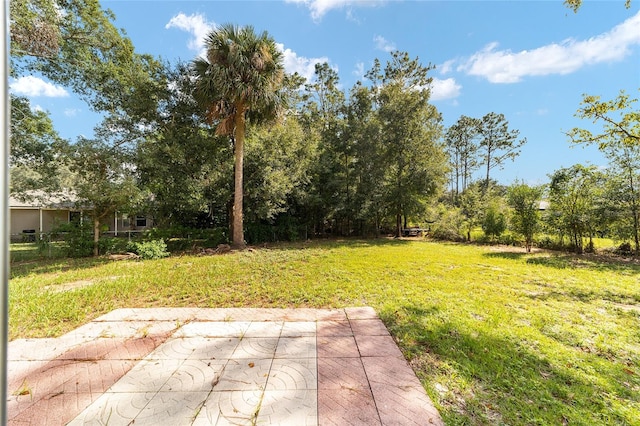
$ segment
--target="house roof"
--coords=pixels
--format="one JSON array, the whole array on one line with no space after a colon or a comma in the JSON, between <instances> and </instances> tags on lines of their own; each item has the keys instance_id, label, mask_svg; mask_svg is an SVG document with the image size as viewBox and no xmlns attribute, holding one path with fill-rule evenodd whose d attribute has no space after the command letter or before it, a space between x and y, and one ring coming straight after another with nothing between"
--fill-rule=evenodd
<instances>
[{"instance_id":1,"label":"house roof","mask_svg":"<svg viewBox=\"0 0 640 426\"><path fill-rule=\"evenodd\" d=\"M42 208L57 209L71 209L75 207L75 202L76 198L74 194L68 191L56 194L49 194L42 191L30 191L22 196L17 196L17 194L11 194L9 200L9 207L19 209L38 209Z\"/></svg>"}]
</instances>

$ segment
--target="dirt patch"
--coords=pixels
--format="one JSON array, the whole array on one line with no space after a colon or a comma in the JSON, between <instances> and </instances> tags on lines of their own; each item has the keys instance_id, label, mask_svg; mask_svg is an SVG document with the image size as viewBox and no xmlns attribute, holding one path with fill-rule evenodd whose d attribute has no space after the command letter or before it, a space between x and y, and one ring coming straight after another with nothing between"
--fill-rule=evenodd
<instances>
[{"instance_id":1,"label":"dirt patch","mask_svg":"<svg viewBox=\"0 0 640 426\"><path fill-rule=\"evenodd\" d=\"M122 254L112 254L108 256L108 259L117 261L120 260L136 260L140 258L137 254L133 253L126 253Z\"/></svg>"},{"instance_id":2,"label":"dirt patch","mask_svg":"<svg viewBox=\"0 0 640 426\"><path fill-rule=\"evenodd\" d=\"M75 290L87 287L95 284L100 281L109 280L114 280L120 277L117 276L112 276L98 280L80 280L72 282L60 284L46 286L42 289L46 291L50 291L53 293L58 293Z\"/></svg>"},{"instance_id":3,"label":"dirt patch","mask_svg":"<svg viewBox=\"0 0 640 426\"><path fill-rule=\"evenodd\" d=\"M528 253L524 247L520 247L507 245L493 245L489 247L489 250L494 252L509 253ZM548 253L548 250L535 247L532 247L530 253Z\"/></svg>"},{"instance_id":4,"label":"dirt patch","mask_svg":"<svg viewBox=\"0 0 640 426\"><path fill-rule=\"evenodd\" d=\"M635 312L640 313L640 305L622 304L624 303L611 302L611 305L615 308L628 312Z\"/></svg>"},{"instance_id":5,"label":"dirt patch","mask_svg":"<svg viewBox=\"0 0 640 426\"><path fill-rule=\"evenodd\" d=\"M79 280L73 282L48 286L44 287L44 291L50 291L54 293L58 293L75 290L93 285L96 282L92 280Z\"/></svg>"}]
</instances>

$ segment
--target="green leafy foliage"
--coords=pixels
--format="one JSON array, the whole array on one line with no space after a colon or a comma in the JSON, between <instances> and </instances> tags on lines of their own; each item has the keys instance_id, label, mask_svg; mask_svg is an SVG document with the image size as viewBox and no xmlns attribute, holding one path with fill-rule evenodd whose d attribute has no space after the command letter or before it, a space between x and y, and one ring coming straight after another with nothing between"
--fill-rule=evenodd
<instances>
[{"instance_id":1,"label":"green leafy foliage","mask_svg":"<svg viewBox=\"0 0 640 426\"><path fill-rule=\"evenodd\" d=\"M509 160L513 161L520 153L520 149L526 142L526 138L517 140L520 131L508 128L508 122L503 114L499 114L492 112L482 117L478 123L479 149L483 156L483 164L486 170L485 191L489 191L490 187L490 171L497 167L502 167L505 161Z\"/></svg>"},{"instance_id":2,"label":"green leafy foliage","mask_svg":"<svg viewBox=\"0 0 640 426\"><path fill-rule=\"evenodd\" d=\"M640 112L633 108L638 99L632 99L623 91L612 101L601 101L599 96L585 95L580 108L576 114L577 117L603 123L602 133L596 134L586 129L575 128L567 133L572 143L579 144L595 144L610 161L610 166L604 183L600 190L604 191L601 212L601 219L616 238L634 241L636 255L640 253L640 192L638 185L640 178Z\"/></svg>"},{"instance_id":3,"label":"green leafy foliage","mask_svg":"<svg viewBox=\"0 0 640 426\"><path fill-rule=\"evenodd\" d=\"M11 177L10 182L10 192L15 197L25 199L37 193L55 193L61 191L65 184L64 177L64 165L60 157L60 150L64 143L55 130L49 114L43 111L35 111L31 109L31 104L27 98L11 95L11 139L9 160Z\"/></svg>"},{"instance_id":4,"label":"green leafy foliage","mask_svg":"<svg viewBox=\"0 0 640 426\"><path fill-rule=\"evenodd\" d=\"M127 156L100 140L81 139L75 144L69 146L69 158L71 170L75 172L75 180L73 184L77 207L84 207L93 223L94 256L98 256L99 252L100 225L104 220L117 211L135 212L144 195L138 186L132 171L127 165Z\"/></svg>"},{"instance_id":5,"label":"green leafy foliage","mask_svg":"<svg viewBox=\"0 0 640 426\"><path fill-rule=\"evenodd\" d=\"M280 214L286 211L289 204L298 201L309 182L308 171L313 160L314 145L306 140L302 128L294 117L288 117L286 121L269 126L257 127L251 127L247 137L246 149L244 202L246 206L246 212L245 217L248 223L258 223L262 221L272 221Z\"/></svg>"},{"instance_id":6,"label":"green leafy foliage","mask_svg":"<svg viewBox=\"0 0 640 426\"><path fill-rule=\"evenodd\" d=\"M593 238L601 220L598 207L601 198L603 174L597 170L594 166L588 167L581 165L576 165L571 167L558 170L552 175L549 192L550 208L547 217L549 227L556 230L555 234L568 235L576 252L581 254L584 250L584 243L583 238Z\"/></svg>"},{"instance_id":7,"label":"green leafy foliage","mask_svg":"<svg viewBox=\"0 0 640 426\"><path fill-rule=\"evenodd\" d=\"M506 216L499 206L492 202L485 211L481 226L483 231L488 238L497 238L507 229L507 221Z\"/></svg>"},{"instance_id":8,"label":"green leafy foliage","mask_svg":"<svg viewBox=\"0 0 640 426\"><path fill-rule=\"evenodd\" d=\"M93 229L92 224L86 221L76 222L63 223L56 226L52 232L53 238L60 238L66 243L65 252L68 257L75 258L92 256L94 247L93 238Z\"/></svg>"},{"instance_id":9,"label":"green leafy foliage","mask_svg":"<svg viewBox=\"0 0 640 426\"><path fill-rule=\"evenodd\" d=\"M166 243L168 252L179 252L193 250L199 248L210 248L229 242L228 228L224 227L202 229L182 226L174 226L172 227L163 228L157 227L145 231L144 236L144 240L162 240Z\"/></svg>"},{"instance_id":10,"label":"green leafy foliage","mask_svg":"<svg viewBox=\"0 0 640 426\"><path fill-rule=\"evenodd\" d=\"M507 198L509 204L512 209L510 224L512 230L524 237L526 250L530 252L533 244L534 237L540 226L540 218L539 207L542 195L542 189L528 186L524 183L516 183L509 188Z\"/></svg>"},{"instance_id":11,"label":"green leafy foliage","mask_svg":"<svg viewBox=\"0 0 640 426\"><path fill-rule=\"evenodd\" d=\"M131 251L138 255L143 260L159 259L170 256L170 254L167 250L167 244L163 240L159 239L160 240L154 240L138 242L133 241L129 243L128 247L130 251Z\"/></svg>"},{"instance_id":12,"label":"green leafy foliage","mask_svg":"<svg viewBox=\"0 0 640 426\"><path fill-rule=\"evenodd\" d=\"M13 0L9 3L11 19L10 27L12 71L15 75L37 72L54 82L70 88L85 100L94 110L115 113L126 111L139 113L152 108L154 100L153 90L162 85L151 78L157 62L147 55L136 55L132 42L114 25L115 17L111 11L102 9L99 0L65 1L53 2L46 0Z\"/></svg>"},{"instance_id":13,"label":"green leafy foliage","mask_svg":"<svg viewBox=\"0 0 640 426\"><path fill-rule=\"evenodd\" d=\"M383 201L395 217L396 234L398 237L404 224L402 220L410 216L422 215L425 210L425 202L434 196L439 194L442 188L447 167L444 146L439 142L442 134L441 116L435 107L429 103L430 91L424 88L432 81L426 74L433 68L430 64L424 67L417 59L411 59L407 52L393 52L383 71L377 62L367 75L377 89L373 94L377 113L377 120L382 124L381 133L381 154L385 159L385 174L382 181L383 191Z\"/></svg>"}]
</instances>

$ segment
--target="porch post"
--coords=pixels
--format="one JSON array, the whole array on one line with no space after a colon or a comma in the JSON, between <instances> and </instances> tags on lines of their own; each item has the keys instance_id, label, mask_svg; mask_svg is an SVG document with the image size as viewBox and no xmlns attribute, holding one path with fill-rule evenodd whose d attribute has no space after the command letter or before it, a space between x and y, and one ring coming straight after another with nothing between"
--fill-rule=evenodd
<instances>
[{"instance_id":1,"label":"porch post","mask_svg":"<svg viewBox=\"0 0 640 426\"><path fill-rule=\"evenodd\" d=\"M114 215L114 231L116 237L118 234L118 227L117 212L115 212Z\"/></svg>"}]
</instances>

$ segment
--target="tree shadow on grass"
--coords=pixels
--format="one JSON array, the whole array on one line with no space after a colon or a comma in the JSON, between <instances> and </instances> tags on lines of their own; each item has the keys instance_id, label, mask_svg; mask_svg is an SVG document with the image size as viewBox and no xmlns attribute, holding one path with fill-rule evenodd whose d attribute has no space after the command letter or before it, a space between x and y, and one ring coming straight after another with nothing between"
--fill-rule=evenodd
<instances>
[{"instance_id":1,"label":"tree shadow on grass","mask_svg":"<svg viewBox=\"0 0 640 426\"><path fill-rule=\"evenodd\" d=\"M405 305L381 316L396 339L432 397L436 399L446 424L604 424L610 422L626 425L632 420L622 407L631 404L638 408L640 397L633 393L633 386L626 386L612 371L620 373L613 362L601 370L592 370L600 361L573 364L558 358L550 361L538 348L542 343L514 337L503 336L497 331L485 332L444 320L436 307L428 308L412 305ZM437 316L433 321L428 316Z\"/></svg>"},{"instance_id":2,"label":"tree shadow on grass","mask_svg":"<svg viewBox=\"0 0 640 426\"><path fill-rule=\"evenodd\" d=\"M336 248L349 248L354 249L376 247L382 247L405 246L413 242L412 240L381 237L368 239L360 238L335 238L317 239L305 241L291 242L279 242L253 246L257 250L265 249L269 250L286 251L294 251L315 248L331 249ZM423 240L414 240L418 242Z\"/></svg>"},{"instance_id":3,"label":"tree shadow on grass","mask_svg":"<svg viewBox=\"0 0 640 426\"><path fill-rule=\"evenodd\" d=\"M608 271L629 274L635 274L640 273L640 264L628 261L621 258L614 258L606 256L590 255L586 254L580 255L561 253L554 253L541 255L537 254L510 252L490 252L483 255L489 258L499 258L520 261L526 258L525 262L530 265L537 265L559 269L587 269L597 271Z\"/></svg>"},{"instance_id":4,"label":"tree shadow on grass","mask_svg":"<svg viewBox=\"0 0 640 426\"><path fill-rule=\"evenodd\" d=\"M72 270L90 269L114 261L103 257L98 257L94 258L91 257L87 258L60 258L33 260L12 264L10 268L10 278L17 278L27 276L33 274L44 274L52 272L64 272Z\"/></svg>"},{"instance_id":5,"label":"tree shadow on grass","mask_svg":"<svg viewBox=\"0 0 640 426\"><path fill-rule=\"evenodd\" d=\"M373 238L351 237L332 237L330 238L319 238L311 240L294 242L272 243L267 244L270 247L277 248L281 247L286 249L291 248L297 248L309 246L332 246L343 247L341 246L356 247L383 246L388 245L407 244L415 240L400 238L385 237Z\"/></svg>"}]
</instances>

